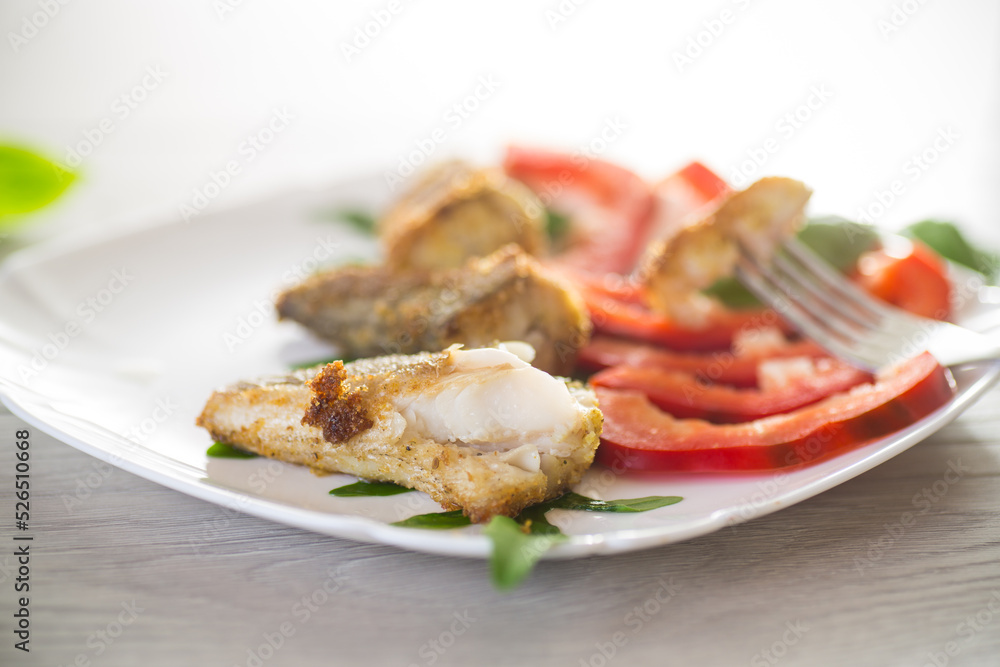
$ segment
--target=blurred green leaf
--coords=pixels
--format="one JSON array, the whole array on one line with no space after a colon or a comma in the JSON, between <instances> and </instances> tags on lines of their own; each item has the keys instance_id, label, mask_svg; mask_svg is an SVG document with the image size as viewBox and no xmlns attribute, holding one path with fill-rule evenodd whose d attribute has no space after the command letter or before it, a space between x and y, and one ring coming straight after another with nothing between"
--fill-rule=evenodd
<instances>
[{"instance_id":1,"label":"blurred green leaf","mask_svg":"<svg viewBox=\"0 0 1000 667\"><path fill-rule=\"evenodd\" d=\"M334 211L323 211L318 214L321 219L341 222L345 222L350 226L363 233L373 235L376 233L377 221L376 217L370 213L366 211L358 209L343 209Z\"/></svg>"},{"instance_id":2,"label":"blurred green leaf","mask_svg":"<svg viewBox=\"0 0 1000 667\"><path fill-rule=\"evenodd\" d=\"M556 526L548 521L546 514L553 507L548 501L528 507L519 514L515 520L520 524L527 527L531 534L546 534L551 535L558 534L562 534L561 530Z\"/></svg>"},{"instance_id":3,"label":"blurred green leaf","mask_svg":"<svg viewBox=\"0 0 1000 667\"><path fill-rule=\"evenodd\" d=\"M517 586L531 571L538 560L552 547L568 538L560 532L544 532L540 533L526 532L523 526L511 518L503 516L494 516L483 532L491 541L493 545L490 561L492 580L498 590L508 590Z\"/></svg>"},{"instance_id":4,"label":"blurred green leaf","mask_svg":"<svg viewBox=\"0 0 1000 667\"><path fill-rule=\"evenodd\" d=\"M951 261L969 268L982 274L992 281L996 281L1000 262L1000 258L995 254L982 251L972 246L953 223L939 220L925 220L913 224L906 228L903 233L924 243L940 255Z\"/></svg>"},{"instance_id":5,"label":"blurred green leaf","mask_svg":"<svg viewBox=\"0 0 1000 667\"><path fill-rule=\"evenodd\" d=\"M341 356L317 359L313 360L294 363L288 366L293 370L302 370L312 368L321 365L325 365L337 361L341 361L346 364L356 361L359 357L348 355L341 355Z\"/></svg>"},{"instance_id":6,"label":"blurred green leaf","mask_svg":"<svg viewBox=\"0 0 1000 667\"><path fill-rule=\"evenodd\" d=\"M554 243L560 242L570 229L570 218L565 215L552 210L553 209L545 209L546 219L546 232L550 240Z\"/></svg>"},{"instance_id":7,"label":"blurred green leaf","mask_svg":"<svg viewBox=\"0 0 1000 667\"><path fill-rule=\"evenodd\" d=\"M51 162L29 151L11 146L0 146L0 228L13 225L9 217L26 213L39 209L57 198L75 178L74 174Z\"/></svg>"},{"instance_id":8,"label":"blurred green leaf","mask_svg":"<svg viewBox=\"0 0 1000 667\"><path fill-rule=\"evenodd\" d=\"M861 255L876 246L879 240L879 235L871 226L858 223L836 216L810 219L807 225L800 230L798 236L799 240L831 265L843 272L851 270Z\"/></svg>"},{"instance_id":9,"label":"blurred green leaf","mask_svg":"<svg viewBox=\"0 0 1000 667\"><path fill-rule=\"evenodd\" d=\"M719 279L709 287L705 289L703 293L718 300L731 309L746 309L758 307L762 304L736 277L725 277Z\"/></svg>"}]
</instances>

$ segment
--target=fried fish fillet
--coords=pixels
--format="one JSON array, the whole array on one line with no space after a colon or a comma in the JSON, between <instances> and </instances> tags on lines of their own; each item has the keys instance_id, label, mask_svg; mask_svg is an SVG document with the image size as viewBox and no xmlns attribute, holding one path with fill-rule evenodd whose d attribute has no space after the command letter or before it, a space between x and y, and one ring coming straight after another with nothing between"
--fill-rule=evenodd
<instances>
[{"instance_id":1,"label":"fried fish fillet","mask_svg":"<svg viewBox=\"0 0 1000 667\"><path fill-rule=\"evenodd\" d=\"M431 169L406 193L394 205L379 222L379 234L383 244L388 265L398 269L440 269L461 267L469 258L484 256L510 243L516 243L529 253L537 256L546 246L544 208L531 191L520 183L508 177L500 169L475 169L461 161L450 161Z\"/></svg>"},{"instance_id":2,"label":"fried fish fillet","mask_svg":"<svg viewBox=\"0 0 1000 667\"><path fill-rule=\"evenodd\" d=\"M530 366L521 356L530 356L530 347L523 343L512 343L495 348L464 350L456 346L442 352L377 358L345 364L338 362L277 379L239 384L212 394L197 422L217 440L266 456L324 471L348 473L367 479L392 482L423 491L450 510L460 509L477 523L498 515L514 516L525 507L559 495L579 480L592 463L603 421L592 389L556 378Z\"/></svg>"},{"instance_id":3,"label":"fried fish fillet","mask_svg":"<svg viewBox=\"0 0 1000 667\"><path fill-rule=\"evenodd\" d=\"M512 244L485 258L471 260L463 268L440 272L416 271L397 272L385 267L345 267L317 274L279 296L276 307L281 318L294 320L339 346L344 355L354 357L442 350L457 342L473 348L491 345L499 340L523 340L536 348L535 367L559 375L570 374L577 352L589 339L591 324L581 299L558 279L545 272L536 261Z\"/></svg>"},{"instance_id":4,"label":"fried fish fillet","mask_svg":"<svg viewBox=\"0 0 1000 667\"><path fill-rule=\"evenodd\" d=\"M757 181L744 190L731 195L708 217L688 225L672 235L651 245L640 264L639 278L646 285L652 306L686 325L697 327L706 321L706 315L714 306L714 302L701 294L702 290L734 272L741 244L758 257L767 259L782 241L792 236L804 219L804 209L812 191L799 181L778 177L768 177Z\"/></svg>"}]
</instances>

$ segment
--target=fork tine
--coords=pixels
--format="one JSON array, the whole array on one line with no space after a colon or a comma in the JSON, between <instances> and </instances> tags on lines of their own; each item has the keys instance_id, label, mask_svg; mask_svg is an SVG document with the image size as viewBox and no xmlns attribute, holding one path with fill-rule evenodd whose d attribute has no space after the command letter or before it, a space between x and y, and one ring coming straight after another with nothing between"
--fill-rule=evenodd
<instances>
[{"instance_id":1,"label":"fork tine","mask_svg":"<svg viewBox=\"0 0 1000 667\"><path fill-rule=\"evenodd\" d=\"M878 360L871 358L855 345L850 337L827 328L823 317L806 307L799 301L795 300L773 281L767 272L750 256L743 254L738 261L736 268L736 275L756 296L773 307L798 329L836 356L850 361L867 370L876 370L879 366Z\"/></svg>"},{"instance_id":2,"label":"fork tine","mask_svg":"<svg viewBox=\"0 0 1000 667\"><path fill-rule=\"evenodd\" d=\"M797 239L793 237L785 241L781 246L784 251L802 265L825 289L846 299L872 316L877 317L880 321L884 318L900 316L898 312L877 301L869 294L848 280Z\"/></svg>"},{"instance_id":3,"label":"fork tine","mask_svg":"<svg viewBox=\"0 0 1000 667\"><path fill-rule=\"evenodd\" d=\"M882 318L854 300L846 297L840 292L832 289L825 278L814 273L809 266L805 266L789 253L779 252L774 255L772 262L772 269L780 272L784 278L785 285L789 282L808 291L811 297L820 304L833 316L841 316L858 330L878 330L882 323Z\"/></svg>"},{"instance_id":4,"label":"fork tine","mask_svg":"<svg viewBox=\"0 0 1000 667\"><path fill-rule=\"evenodd\" d=\"M823 291L836 296L836 300L843 306L837 309L839 315L845 315L849 312L864 313L870 324L865 332L854 342L857 347L867 346L869 359L882 354L876 365L882 366L889 360L900 356L902 339L925 329L928 323L921 318L882 302L848 279L796 238L792 237L782 245L780 255L794 258L808 276L821 285Z\"/></svg>"},{"instance_id":5,"label":"fork tine","mask_svg":"<svg viewBox=\"0 0 1000 667\"><path fill-rule=\"evenodd\" d=\"M811 251L795 239L784 243L771 261L763 262L745 248L741 248L746 280L756 281L758 289L767 290L757 295L783 312L793 324L833 354L868 370L876 370L901 354L901 347L907 338L925 326L919 319L878 302L829 266Z\"/></svg>"},{"instance_id":6,"label":"fork tine","mask_svg":"<svg viewBox=\"0 0 1000 667\"><path fill-rule=\"evenodd\" d=\"M806 308L817 314L825 325L857 344L863 337L866 343L888 353L898 347L899 327L910 327L912 323L894 314L876 315L872 312L877 308L883 308L865 295L862 301L844 296L849 290L843 286L847 282L844 277L818 276L812 272L811 266L824 266L823 260L813 255L808 266L802 265L787 256L786 252L779 252L770 264L759 265L762 273L769 275L777 288L789 295L796 295L797 300ZM798 296L803 289L809 293ZM802 252L812 252L805 248Z\"/></svg>"},{"instance_id":7,"label":"fork tine","mask_svg":"<svg viewBox=\"0 0 1000 667\"><path fill-rule=\"evenodd\" d=\"M826 295L816 298L818 290L816 283L801 271L793 270L792 275L782 273L776 261L766 263L758 260L754 252L742 244L738 244L744 259L751 263L759 274L773 290L775 294L780 294L782 299L808 315L817 325L825 328L829 334L833 334L848 342L853 341L870 327L867 323L859 323L842 315L843 304L829 299Z\"/></svg>"},{"instance_id":8,"label":"fork tine","mask_svg":"<svg viewBox=\"0 0 1000 667\"><path fill-rule=\"evenodd\" d=\"M791 323L834 355L867 370L875 371L925 351L929 352L944 366L989 360L1000 360L1000 343L981 334L953 324L920 317L879 302L827 265L810 250L795 240L785 241L774 256L765 260L741 245L735 274L751 291L781 314Z\"/></svg>"}]
</instances>

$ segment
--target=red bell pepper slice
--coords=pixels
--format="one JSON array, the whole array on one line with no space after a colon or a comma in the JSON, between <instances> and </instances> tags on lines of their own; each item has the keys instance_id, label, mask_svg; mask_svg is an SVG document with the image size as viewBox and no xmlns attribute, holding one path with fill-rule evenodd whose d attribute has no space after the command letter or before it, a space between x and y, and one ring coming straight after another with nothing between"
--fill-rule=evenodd
<instances>
[{"instance_id":1,"label":"red bell pepper slice","mask_svg":"<svg viewBox=\"0 0 1000 667\"><path fill-rule=\"evenodd\" d=\"M816 462L905 428L948 402L953 394L953 385L948 372L926 353L899 365L872 383L828 398L816 404L791 412L740 424L715 424L695 419L677 419L658 409L640 392L599 387L595 390L605 419L601 445L597 454L597 461L616 470L703 471L767 470Z\"/></svg>"},{"instance_id":2,"label":"red bell pepper slice","mask_svg":"<svg viewBox=\"0 0 1000 667\"><path fill-rule=\"evenodd\" d=\"M918 315L941 320L948 319L951 313L951 282L948 276L946 263L932 250L920 242L913 241L903 253L884 248L866 253L859 258L857 279L861 285L871 293L886 302Z\"/></svg>"},{"instance_id":3,"label":"red bell pepper slice","mask_svg":"<svg viewBox=\"0 0 1000 667\"><path fill-rule=\"evenodd\" d=\"M654 209L654 197L648 184L636 174L620 166L580 154L572 155L551 151L512 146L507 149L503 166L510 176L524 183L536 193L544 204L569 215L574 223L569 247L556 258L556 263L590 273L603 274L610 272L625 274L631 271L644 247Z\"/></svg>"},{"instance_id":4,"label":"red bell pepper slice","mask_svg":"<svg viewBox=\"0 0 1000 667\"><path fill-rule=\"evenodd\" d=\"M686 351L708 351L729 349L735 336L740 332L765 327L776 327L786 332L790 331L788 325L771 309L726 310L721 308L710 316L708 324L703 328L696 329L681 325L665 316L654 312L645 306L611 297L582 285L576 285L588 309L596 332L662 345L670 349Z\"/></svg>"},{"instance_id":5,"label":"red bell pepper slice","mask_svg":"<svg viewBox=\"0 0 1000 667\"><path fill-rule=\"evenodd\" d=\"M712 382L739 387L757 387L757 369L761 361L769 359L800 357L816 358L829 356L820 346L810 340L802 340L739 355L726 350L707 353L680 353L626 340L598 335L579 351L578 364L584 369L594 371L621 365L645 368L655 368L688 373L701 382Z\"/></svg>"},{"instance_id":6,"label":"red bell pepper slice","mask_svg":"<svg viewBox=\"0 0 1000 667\"><path fill-rule=\"evenodd\" d=\"M766 389L750 388L737 388L701 381L693 374L650 367L619 366L601 371L590 379L591 386L640 391L655 405L676 418L695 418L717 423L740 423L788 412L816 403L834 394L845 391L871 380L870 374L832 359L825 359L817 364L817 372L806 376L795 378L779 387Z\"/></svg>"},{"instance_id":7,"label":"red bell pepper slice","mask_svg":"<svg viewBox=\"0 0 1000 667\"><path fill-rule=\"evenodd\" d=\"M656 184L653 189L657 200L656 212L652 226L651 238L660 238L675 232L688 221L705 217L712 209L712 205L723 196L732 192L732 188L721 178L701 163L694 161Z\"/></svg>"}]
</instances>

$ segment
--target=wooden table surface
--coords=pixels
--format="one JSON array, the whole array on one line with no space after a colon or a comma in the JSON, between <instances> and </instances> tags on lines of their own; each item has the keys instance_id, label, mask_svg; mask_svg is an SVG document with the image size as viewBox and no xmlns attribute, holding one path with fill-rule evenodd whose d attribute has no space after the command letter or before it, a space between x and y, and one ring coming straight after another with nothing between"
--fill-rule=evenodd
<instances>
[{"instance_id":1,"label":"wooden table surface","mask_svg":"<svg viewBox=\"0 0 1000 667\"><path fill-rule=\"evenodd\" d=\"M32 541L30 545L30 654L15 650L11 631L17 563L11 548L11 521L5 521L0 573L3 627L1 665L241 665L667 665L1000 665L1000 390L995 389L968 412L933 437L874 470L817 497L767 517L686 542L623 555L541 563L523 587L505 595L492 590L484 561L427 555L322 536L229 511L111 468L31 427ZM0 417L4 456L11 457L15 432L26 425L5 411ZM0 487L4 507L13 510L13 466L5 462Z\"/></svg>"}]
</instances>

